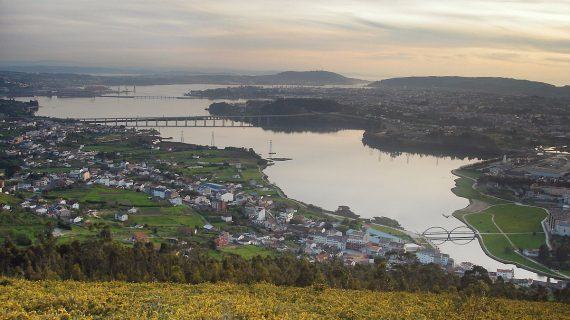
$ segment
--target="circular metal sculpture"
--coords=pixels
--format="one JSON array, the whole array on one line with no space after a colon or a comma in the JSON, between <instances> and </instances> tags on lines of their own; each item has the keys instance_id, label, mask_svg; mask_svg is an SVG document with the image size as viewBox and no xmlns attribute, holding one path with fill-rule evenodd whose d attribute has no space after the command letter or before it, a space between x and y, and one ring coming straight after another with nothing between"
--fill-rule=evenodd
<instances>
[{"instance_id":1,"label":"circular metal sculpture","mask_svg":"<svg viewBox=\"0 0 570 320\"><path fill-rule=\"evenodd\" d=\"M476 233L468 227L464 226L459 226L449 231L442 227L431 227L424 231L422 234L423 237L431 242L436 245L442 244L448 241L452 242L458 245L465 245L473 241L476 237Z\"/></svg>"}]
</instances>

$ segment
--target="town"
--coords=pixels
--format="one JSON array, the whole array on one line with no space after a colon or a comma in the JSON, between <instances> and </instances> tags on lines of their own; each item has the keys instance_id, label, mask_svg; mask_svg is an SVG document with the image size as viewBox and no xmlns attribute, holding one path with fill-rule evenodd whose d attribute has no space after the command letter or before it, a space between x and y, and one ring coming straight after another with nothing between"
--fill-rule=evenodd
<instances>
[{"instance_id":1,"label":"town","mask_svg":"<svg viewBox=\"0 0 570 320\"><path fill-rule=\"evenodd\" d=\"M272 164L251 150L232 148L223 149L173 142L159 137L155 131L127 129L123 127L88 125L70 121L36 117L24 118L6 118L1 122L4 171L0 180L3 224L0 228L0 238L13 240L19 246L28 246L47 229L61 243L95 238L108 233L114 240L129 246L139 242L153 244L157 249L167 247L189 256L195 248L205 249L214 257L226 254L236 254L246 258L256 256L272 256L280 252L289 252L319 262L340 258L345 265L372 264L379 259L385 260L388 267L417 262L438 265L445 271L461 276L474 266L470 262L457 263L424 238L401 228L396 222L384 225L375 223L376 219L360 219L345 206L331 212L287 198L278 187L268 182L262 172L263 167ZM521 286L529 286L534 283L559 288L564 287L565 282L551 283L515 278L514 271L500 269L488 275L493 279L501 278Z\"/></svg>"}]
</instances>

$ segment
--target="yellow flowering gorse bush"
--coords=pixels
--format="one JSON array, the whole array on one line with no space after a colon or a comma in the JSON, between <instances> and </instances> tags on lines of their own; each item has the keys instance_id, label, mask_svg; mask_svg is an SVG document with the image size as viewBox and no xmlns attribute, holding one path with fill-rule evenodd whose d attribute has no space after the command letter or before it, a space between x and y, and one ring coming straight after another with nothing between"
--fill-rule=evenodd
<instances>
[{"instance_id":1,"label":"yellow flowering gorse bush","mask_svg":"<svg viewBox=\"0 0 570 320\"><path fill-rule=\"evenodd\" d=\"M226 283L190 285L163 283L40 281L35 282L15 279L5 279L0 286L0 318L5 319L388 319L441 320L508 319L570 319L570 308L566 305L557 303L533 302L442 294L359 291L334 289L280 287L268 284L243 285Z\"/></svg>"}]
</instances>

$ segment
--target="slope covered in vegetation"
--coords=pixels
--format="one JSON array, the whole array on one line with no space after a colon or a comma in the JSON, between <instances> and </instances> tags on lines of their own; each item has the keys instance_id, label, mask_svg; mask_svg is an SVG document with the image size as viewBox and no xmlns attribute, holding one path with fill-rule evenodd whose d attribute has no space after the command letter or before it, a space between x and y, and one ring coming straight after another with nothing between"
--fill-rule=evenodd
<instances>
[{"instance_id":1,"label":"slope covered in vegetation","mask_svg":"<svg viewBox=\"0 0 570 320\"><path fill-rule=\"evenodd\" d=\"M312 287L304 288L280 287L268 284L242 285L225 283L192 285L160 283L136 283L116 282L32 281L9 279L2 279L0 294L0 318L7 319L227 319L441 319L449 320L464 319L569 319L570 311L566 305L555 303L519 301L448 294L406 293L359 291Z\"/></svg>"}]
</instances>

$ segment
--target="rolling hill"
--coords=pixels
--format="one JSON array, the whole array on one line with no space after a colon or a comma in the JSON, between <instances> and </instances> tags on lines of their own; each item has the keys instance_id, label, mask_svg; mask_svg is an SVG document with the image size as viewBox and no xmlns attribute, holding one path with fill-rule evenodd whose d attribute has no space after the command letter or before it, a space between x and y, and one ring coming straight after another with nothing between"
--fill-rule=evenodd
<instances>
[{"instance_id":1,"label":"rolling hill","mask_svg":"<svg viewBox=\"0 0 570 320\"><path fill-rule=\"evenodd\" d=\"M533 81L508 78L492 77L469 77L447 76L430 76L426 77L406 77L386 79L370 83L368 87L383 87L401 89L424 89L454 91L467 91L511 95L524 95L554 97L570 97L570 86L559 87L546 83Z\"/></svg>"}]
</instances>

